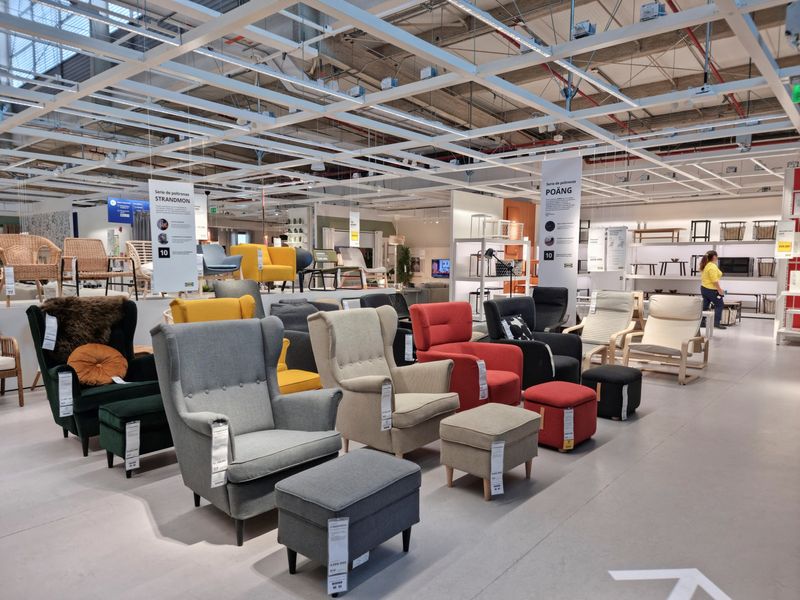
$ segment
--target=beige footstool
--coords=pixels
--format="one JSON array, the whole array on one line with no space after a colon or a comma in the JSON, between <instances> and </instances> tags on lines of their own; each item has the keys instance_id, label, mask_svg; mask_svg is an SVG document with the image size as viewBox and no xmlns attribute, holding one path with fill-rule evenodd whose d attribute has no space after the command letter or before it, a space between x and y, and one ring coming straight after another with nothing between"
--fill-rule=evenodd
<instances>
[{"instance_id":1,"label":"beige footstool","mask_svg":"<svg viewBox=\"0 0 800 600\"><path fill-rule=\"evenodd\" d=\"M483 479L485 500L491 500L491 458L493 442L504 441L502 473L524 463L526 467L526 478L530 480L532 460L538 454L538 436L540 417L537 413L518 407L495 403L487 404L455 414L444 419L440 422L441 462L446 468L447 486L452 488L454 468L463 471Z\"/></svg>"}]
</instances>

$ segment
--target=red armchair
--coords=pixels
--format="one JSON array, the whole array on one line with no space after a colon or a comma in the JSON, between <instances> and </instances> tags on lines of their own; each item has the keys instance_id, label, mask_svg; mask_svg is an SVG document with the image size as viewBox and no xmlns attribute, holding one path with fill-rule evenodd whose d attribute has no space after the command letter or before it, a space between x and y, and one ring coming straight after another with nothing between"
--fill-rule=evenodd
<instances>
[{"instance_id":1,"label":"red armchair","mask_svg":"<svg viewBox=\"0 0 800 600\"><path fill-rule=\"evenodd\" d=\"M418 361L425 362L449 359L455 361L449 391L459 393L460 410L465 410L490 402L519 405L521 397L521 380L523 368L523 355L521 350L515 346L470 341L472 333L472 309L468 302L413 304L410 309ZM480 400L478 360L486 362L488 398Z\"/></svg>"}]
</instances>

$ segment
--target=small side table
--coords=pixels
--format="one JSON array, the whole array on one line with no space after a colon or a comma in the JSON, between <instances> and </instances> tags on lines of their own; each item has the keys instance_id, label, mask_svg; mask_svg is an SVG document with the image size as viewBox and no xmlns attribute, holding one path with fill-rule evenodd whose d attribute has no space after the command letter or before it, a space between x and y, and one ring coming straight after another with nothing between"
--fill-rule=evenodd
<instances>
[{"instance_id":1,"label":"small side table","mask_svg":"<svg viewBox=\"0 0 800 600\"><path fill-rule=\"evenodd\" d=\"M656 263L631 263L634 268L634 274L638 276L638 271L640 266L649 267L649 275L655 276L655 271Z\"/></svg>"},{"instance_id":2,"label":"small side table","mask_svg":"<svg viewBox=\"0 0 800 600\"><path fill-rule=\"evenodd\" d=\"M679 271L681 276L686 276L686 267L689 261L684 261L660 261L660 275L667 275L668 265L673 264L679 265Z\"/></svg>"}]
</instances>

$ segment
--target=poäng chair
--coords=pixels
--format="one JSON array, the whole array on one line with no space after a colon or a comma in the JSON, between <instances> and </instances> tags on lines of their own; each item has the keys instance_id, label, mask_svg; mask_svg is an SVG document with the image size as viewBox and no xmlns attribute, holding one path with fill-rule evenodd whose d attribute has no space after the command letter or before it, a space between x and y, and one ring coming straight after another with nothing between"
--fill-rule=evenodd
<instances>
[{"instance_id":1,"label":"po\u00e4ng chair","mask_svg":"<svg viewBox=\"0 0 800 600\"><path fill-rule=\"evenodd\" d=\"M368 281L374 281L380 287L386 287L387 275L387 269L384 267L367 267L362 253L358 248L344 247L339 250L343 265L353 265L352 271L358 270L360 274L361 284L362 289L368 287ZM340 268L340 281L348 269L344 268Z\"/></svg>"},{"instance_id":2,"label":"po\u00e4ng chair","mask_svg":"<svg viewBox=\"0 0 800 600\"><path fill-rule=\"evenodd\" d=\"M567 288L557 287L535 286L532 291L531 294L536 306L536 316L535 331L540 332L560 332L567 319L568 292Z\"/></svg>"},{"instance_id":3,"label":"po\u00e4ng chair","mask_svg":"<svg viewBox=\"0 0 800 600\"><path fill-rule=\"evenodd\" d=\"M644 331L629 333L626 337L623 359L623 365L628 366L630 360L659 363L678 366L679 383L684 385L699 376L686 374L687 368L705 368L708 362L709 340L698 333L702 314L702 300L699 296L655 295L650 297L649 316L645 324ZM702 362L689 363L689 358L697 348L702 352ZM632 341L641 338L639 342Z\"/></svg>"},{"instance_id":4,"label":"po\u00e4ng chair","mask_svg":"<svg viewBox=\"0 0 800 600\"><path fill-rule=\"evenodd\" d=\"M593 294L590 306L590 311L580 324L565 329L563 333L578 333L581 337L583 348L583 360L582 371L590 368L594 356L600 356L602 363L614 364L617 347L622 345L627 334L634 331L635 325L633 315L635 301L633 292L613 291L600 290Z\"/></svg>"},{"instance_id":5,"label":"po\u00e4ng chair","mask_svg":"<svg viewBox=\"0 0 800 600\"><path fill-rule=\"evenodd\" d=\"M400 457L406 453L439 439L439 421L458 410L458 395L449 391L453 362L448 360L397 367L393 360L392 346L397 325L396 313L391 307L370 308L341 311L318 312L308 318L312 347L324 387L339 387L344 391L338 414L337 429L343 434L345 451L351 439ZM382 431L381 397L384 383L391 384L391 428Z\"/></svg>"},{"instance_id":6,"label":"po\u00e4ng chair","mask_svg":"<svg viewBox=\"0 0 800 600\"><path fill-rule=\"evenodd\" d=\"M193 492L196 507L203 497L235 520L238 545L242 545L244 520L275 508L275 484L286 477L336 457L341 447L341 436L334 430L341 391L328 389L281 395L278 388L277 365L283 339L283 327L276 317L260 319L156 326L151 332L159 381L163 390L163 401L183 481ZM227 425L229 437L228 464L225 484L211 488L212 427L217 424Z\"/></svg>"}]
</instances>

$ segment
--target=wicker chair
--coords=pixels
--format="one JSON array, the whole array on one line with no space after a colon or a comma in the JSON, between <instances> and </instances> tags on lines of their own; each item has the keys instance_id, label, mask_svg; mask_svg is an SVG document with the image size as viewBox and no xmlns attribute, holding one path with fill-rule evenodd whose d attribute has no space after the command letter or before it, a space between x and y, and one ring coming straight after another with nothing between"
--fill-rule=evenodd
<instances>
[{"instance_id":1,"label":"wicker chair","mask_svg":"<svg viewBox=\"0 0 800 600\"><path fill-rule=\"evenodd\" d=\"M147 293L150 289L153 259L152 254L152 242L148 240L133 240L126 242L126 249L127 255L131 258L135 277L134 278L138 286L140 286L143 293Z\"/></svg>"},{"instance_id":2,"label":"wicker chair","mask_svg":"<svg viewBox=\"0 0 800 600\"><path fill-rule=\"evenodd\" d=\"M98 239L84 238L65 238L64 243L64 255L62 259L61 284L63 289L65 276L73 278L77 296L80 296L80 285L82 280L104 280L106 284L105 292L108 296L108 289L112 279L119 278L123 280L120 285L124 288L128 286L123 279L132 277L135 297L138 301L138 287L136 283L136 273L133 267L133 261L132 257L108 256L102 241ZM112 271L112 261L124 261L130 264L130 268L126 268L121 271Z\"/></svg>"},{"instance_id":3,"label":"wicker chair","mask_svg":"<svg viewBox=\"0 0 800 600\"><path fill-rule=\"evenodd\" d=\"M5 395L5 384L6 378L15 377L17 380L18 402L20 407L24 406L24 388L21 365L21 361L17 341L13 337L0 336L0 395Z\"/></svg>"},{"instance_id":4,"label":"wicker chair","mask_svg":"<svg viewBox=\"0 0 800 600\"><path fill-rule=\"evenodd\" d=\"M58 296L62 295L59 276L61 256L61 250L52 242L44 237L26 234L0 234L0 260L4 266L14 267L14 280L21 282L35 282L40 300L43 300L42 282L58 281Z\"/></svg>"}]
</instances>

